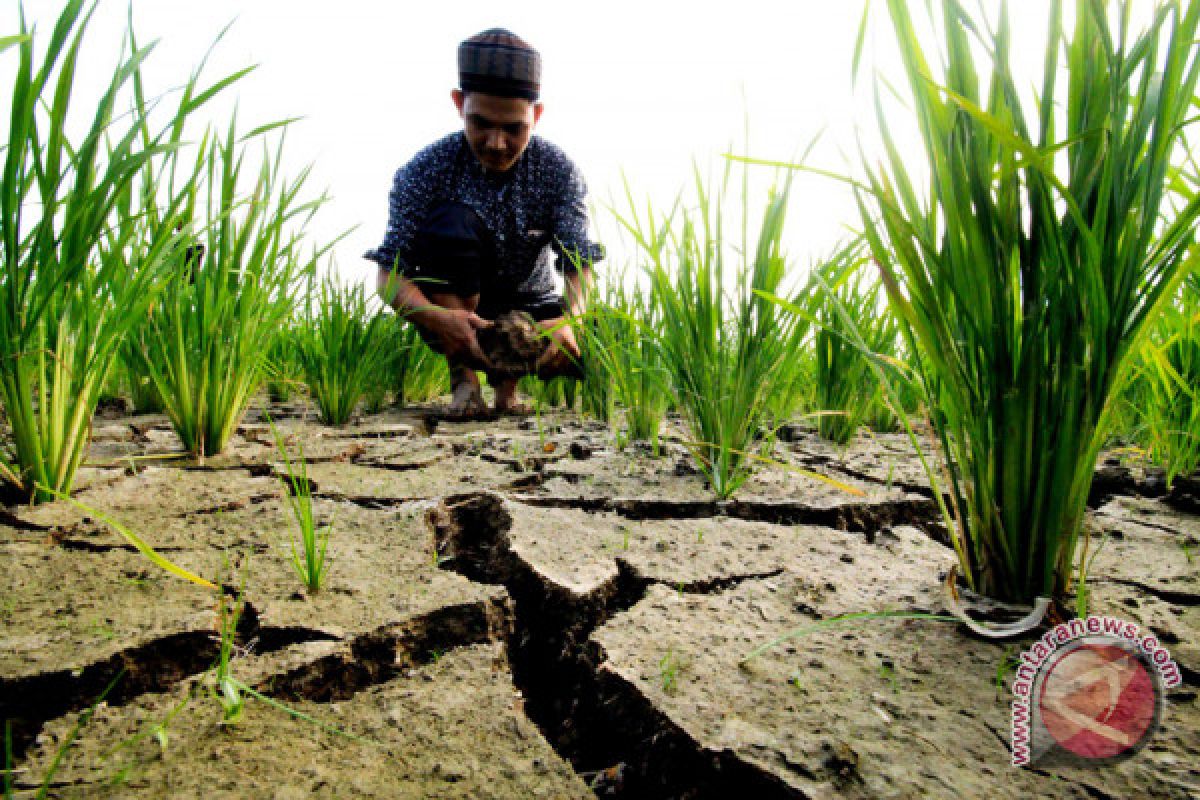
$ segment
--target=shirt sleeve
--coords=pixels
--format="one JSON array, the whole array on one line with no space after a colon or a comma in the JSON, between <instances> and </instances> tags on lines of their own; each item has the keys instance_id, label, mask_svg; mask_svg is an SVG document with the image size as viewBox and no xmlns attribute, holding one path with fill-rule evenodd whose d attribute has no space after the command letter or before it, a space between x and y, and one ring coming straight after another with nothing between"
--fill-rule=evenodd
<instances>
[{"instance_id":1,"label":"shirt sleeve","mask_svg":"<svg viewBox=\"0 0 1200 800\"><path fill-rule=\"evenodd\" d=\"M589 217L587 207L587 187L582 175L574 164L564 159L561 194L553 209L552 247L557 256L557 270L564 274L575 273L581 265L589 266L604 258L605 252L603 246L591 240L589 234Z\"/></svg>"},{"instance_id":2,"label":"shirt sleeve","mask_svg":"<svg viewBox=\"0 0 1200 800\"><path fill-rule=\"evenodd\" d=\"M383 241L378 247L364 253L364 257L379 264L383 269L397 271L406 275L410 266L408 261L416 233L431 204L436 182L437 161L430 149L419 154L411 161L395 173L392 187L389 193L389 210L387 227Z\"/></svg>"}]
</instances>

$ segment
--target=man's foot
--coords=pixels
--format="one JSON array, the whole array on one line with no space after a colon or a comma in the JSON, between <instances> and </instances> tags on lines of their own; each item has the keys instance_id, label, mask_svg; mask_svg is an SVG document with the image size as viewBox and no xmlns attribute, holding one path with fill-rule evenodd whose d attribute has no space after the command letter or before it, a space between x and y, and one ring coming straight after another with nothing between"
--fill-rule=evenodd
<instances>
[{"instance_id":1,"label":"man's foot","mask_svg":"<svg viewBox=\"0 0 1200 800\"><path fill-rule=\"evenodd\" d=\"M489 409L483 400L480 387L477 380L459 379L454 384L452 399L446 410L444 417L449 420L470 420L484 418L490 415ZM474 378L473 372L469 377Z\"/></svg>"},{"instance_id":2,"label":"man's foot","mask_svg":"<svg viewBox=\"0 0 1200 800\"><path fill-rule=\"evenodd\" d=\"M527 416L533 413L533 408L527 404L518 400L516 391L517 381L510 379L497 381L495 391L495 412L500 415L519 416Z\"/></svg>"}]
</instances>

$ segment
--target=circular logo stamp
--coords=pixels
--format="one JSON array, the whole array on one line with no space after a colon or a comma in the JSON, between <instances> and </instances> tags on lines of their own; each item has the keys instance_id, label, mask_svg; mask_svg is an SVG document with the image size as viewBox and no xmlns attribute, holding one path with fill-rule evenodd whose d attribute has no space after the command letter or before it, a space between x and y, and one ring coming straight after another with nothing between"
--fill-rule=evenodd
<instances>
[{"instance_id":1,"label":"circular logo stamp","mask_svg":"<svg viewBox=\"0 0 1200 800\"><path fill-rule=\"evenodd\" d=\"M1034 750L1044 753L1053 750L1091 762L1104 762L1120 760L1135 754L1157 730L1163 714L1164 694L1159 672L1143 652L1126 640L1106 635L1090 635L1077 639L1056 650L1041 666L1031 691Z\"/></svg>"}]
</instances>

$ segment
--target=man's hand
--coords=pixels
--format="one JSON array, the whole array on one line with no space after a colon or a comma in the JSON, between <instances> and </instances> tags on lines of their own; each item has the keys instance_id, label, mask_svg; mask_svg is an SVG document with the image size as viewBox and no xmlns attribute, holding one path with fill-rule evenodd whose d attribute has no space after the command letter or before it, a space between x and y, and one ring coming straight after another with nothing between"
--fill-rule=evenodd
<instances>
[{"instance_id":1,"label":"man's hand","mask_svg":"<svg viewBox=\"0 0 1200 800\"><path fill-rule=\"evenodd\" d=\"M477 369L487 369L490 365L478 342L477 331L491 327L493 323L480 317L473 312L459 309L442 309L422 311L423 318L420 324L425 324L438 338L442 346L442 351L447 358Z\"/></svg>"},{"instance_id":2,"label":"man's hand","mask_svg":"<svg viewBox=\"0 0 1200 800\"><path fill-rule=\"evenodd\" d=\"M537 362L537 374L544 376L550 376L575 372L578 368L576 365L581 355L573 330L567 321L561 319L552 321L553 325L546 333L548 347Z\"/></svg>"}]
</instances>

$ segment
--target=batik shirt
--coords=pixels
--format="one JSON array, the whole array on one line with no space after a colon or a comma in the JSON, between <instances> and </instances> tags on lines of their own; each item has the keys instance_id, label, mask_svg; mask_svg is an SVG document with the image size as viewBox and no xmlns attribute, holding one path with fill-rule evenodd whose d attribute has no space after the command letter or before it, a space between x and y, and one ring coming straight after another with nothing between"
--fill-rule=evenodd
<instances>
[{"instance_id":1,"label":"batik shirt","mask_svg":"<svg viewBox=\"0 0 1200 800\"><path fill-rule=\"evenodd\" d=\"M364 254L387 270L394 268L407 275L414 239L430 208L443 201L459 202L475 210L491 234L497 257L498 280L523 293L543 293L554 289L553 269L569 274L577 269L573 255L585 263L603 259L603 248L589 239L585 183L578 169L556 145L534 135L517 163L503 174L487 173L471 151L463 131L450 134L425 148L396 172L389 198L389 222L382 245Z\"/></svg>"}]
</instances>

